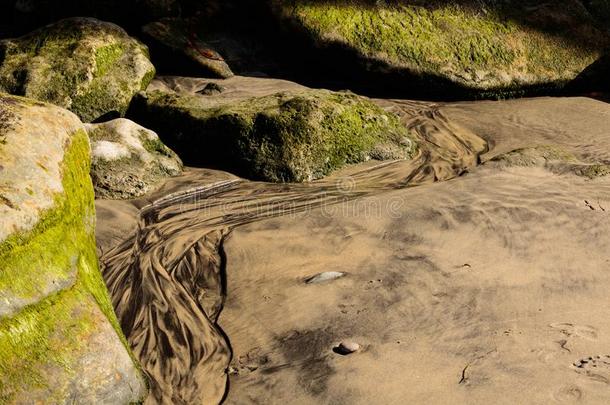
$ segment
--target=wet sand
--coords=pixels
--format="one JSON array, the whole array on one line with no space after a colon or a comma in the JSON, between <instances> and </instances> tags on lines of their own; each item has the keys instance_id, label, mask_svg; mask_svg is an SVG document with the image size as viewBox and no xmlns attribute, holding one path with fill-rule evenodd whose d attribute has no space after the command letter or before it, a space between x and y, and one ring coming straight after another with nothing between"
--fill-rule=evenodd
<instances>
[{"instance_id":1,"label":"wet sand","mask_svg":"<svg viewBox=\"0 0 610 405\"><path fill-rule=\"evenodd\" d=\"M610 327L607 304L608 270L610 266L610 176L588 178L574 174L594 163L610 163L610 106L587 98L549 99L442 104L379 100L382 105L399 113L421 141L421 154L411 162L369 163L342 171L322 181L301 185L277 185L240 180L221 172L193 170L147 198L131 202L98 201L98 238L104 274L125 334L152 381L151 403L217 403L226 395L225 403L457 403L546 403L555 401L607 403L610 380ZM550 144L575 155L570 161L535 160L517 168L514 160L495 161L491 159L516 149ZM346 272L345 277L318 284L305 284L306 278L328 271ZM357 341L363 349L346 357L332 351L344 339Z\"/></svg>"}]
</instances>

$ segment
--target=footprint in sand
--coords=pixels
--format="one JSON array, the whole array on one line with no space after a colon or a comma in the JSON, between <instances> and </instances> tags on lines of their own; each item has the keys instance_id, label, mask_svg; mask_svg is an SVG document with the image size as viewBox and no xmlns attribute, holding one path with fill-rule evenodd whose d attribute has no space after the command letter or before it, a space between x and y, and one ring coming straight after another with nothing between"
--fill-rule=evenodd
<instances>
[{"instance_id":1,"label":"footprint in sand","mask_svg":"<svg viewBox=\"0 0 610 405\"><path fill-rule=\"evenodd\" d=\"M553 397L556 401L561 402L566 402L571 403L575 401L580 400L583 396L583 392L578 386L570 384L562 387L553 393Z\"/></svg>"},{"instance_id":2,"label":"footprint in sand","mask_svg":"<svg viewBox=\"0 0 610 405\"><path fill-rule=\"evenodd\" d=\"M588 340L596 340L598 337L598 333L597 329L591 326L583 325L576 325L569 323L553 323L548 326L554 329L558 330L566 336L569 337L575 337L582 338Z\"/></svg>"},{"instance_id":3,"label":"footprint in sand","mask_svg":"<svg viewBox=\"0 0 610 405\"><path fill-rule=\"evenodd\" d=\"M583 358L573 363L575 371L590 378L595 381L610 384L610 355L597 355Z\"/></svg>"}]
</instances>

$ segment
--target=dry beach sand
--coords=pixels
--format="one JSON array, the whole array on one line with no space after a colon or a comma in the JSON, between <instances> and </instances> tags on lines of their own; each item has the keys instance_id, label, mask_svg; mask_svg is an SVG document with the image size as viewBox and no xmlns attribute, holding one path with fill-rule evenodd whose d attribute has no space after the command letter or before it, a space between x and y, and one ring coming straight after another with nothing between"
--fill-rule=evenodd
<instances>
[{"instance_id":1,"label":"dry beach sand","mask_svg":"<svg viewBox=\"0 0 610 405\"><path fill-rule=\"evenodd\" d=\"M249 182L221 172L194 168L144 199L127 202L98 201L98 243L104 274L125 333L153 383L150 403L216 403L224 399L227 404L516 403L607 403L610 399L610 311L608 293L610 275L610 176L606 175L610 161L610 105L587 98L543 98L506 101L440 104L379 100L380 105L399 113L421 142L421 152L412 162L364 163L310 184L288 185ZM357 342L361 349L347 356L332 351L340 342ZM309 278L324 272L342 272L343 277L307 284ZM185 79L182 87L192 92L201 86ZM274 88L274 80L253 88Z\"/></svg>"}]
</instances>

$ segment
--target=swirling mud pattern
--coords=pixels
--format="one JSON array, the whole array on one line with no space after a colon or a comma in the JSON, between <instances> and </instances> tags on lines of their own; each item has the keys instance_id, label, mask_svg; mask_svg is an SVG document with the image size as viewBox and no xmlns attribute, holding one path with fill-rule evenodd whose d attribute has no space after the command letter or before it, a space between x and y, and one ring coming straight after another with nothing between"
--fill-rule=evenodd
<instances>
[{"instance_id":1,"label":"swirling mud pattern","mask_svg":"<svg viewBox=\"0 0 610 405\"><path fill-rule=\"evenodd\" d=\"M431 104L382 101L382 106L401 115L418 141L419 153L411 161L391 161L351 174L349 187L338 186L337 180L332 178L307 184L268 184L237 179L224 181L164 197L141 209L138 229L136 233L101 258L103 273L122 327L134 352L150 379L150 394L146 402L180 404L221 402L227 389L227 368L231 358L229 339L217 323L227 292L223 243L234 227L275 216L284 215L342 202L384 191L450 179L461 174L478 163L479 155L487 149L485 141L473 134L448 122L439 110Z\"/></svg>"}]
</instances>

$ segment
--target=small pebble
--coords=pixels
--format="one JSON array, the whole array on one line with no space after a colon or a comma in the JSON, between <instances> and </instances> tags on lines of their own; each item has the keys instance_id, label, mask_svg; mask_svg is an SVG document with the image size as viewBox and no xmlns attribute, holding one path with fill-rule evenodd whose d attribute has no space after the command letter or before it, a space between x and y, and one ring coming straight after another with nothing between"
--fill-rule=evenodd
<instances>
[{"instance_id":1,"label":"small pebble","mask_svg":"<svg viewBox=\"0 0 610 405\"><path fill-rule=\"evenodd\" d=\"M343 355L348 355L360 350L361 348L360 344L357 343L352 341L342 341L338 346L333 349L334 352Z\"/></svg>"},{"instance_id":2,"label":"small pebble","mask_svg":"<svg viewBox=\"0 0 610 405\"><path fill-rule=\"evenodd\" d=\"M304 281L308 284L315 284L333 280L343 277L347 274L343 272L329 271L331 272L326 272L320 273L309 278Z\"/></svg>"}]
</instances>

